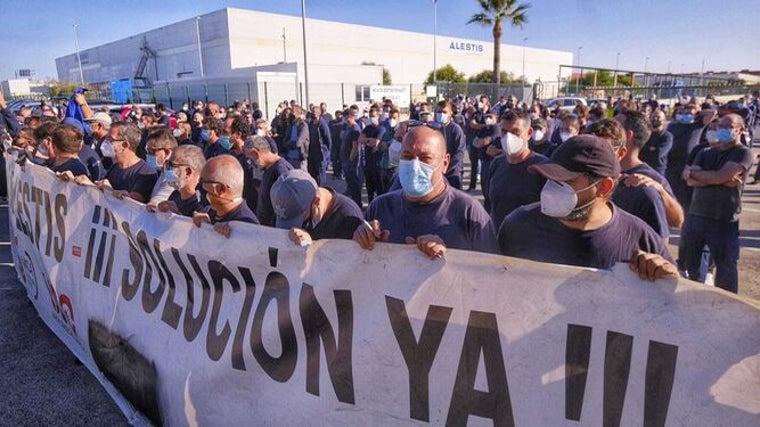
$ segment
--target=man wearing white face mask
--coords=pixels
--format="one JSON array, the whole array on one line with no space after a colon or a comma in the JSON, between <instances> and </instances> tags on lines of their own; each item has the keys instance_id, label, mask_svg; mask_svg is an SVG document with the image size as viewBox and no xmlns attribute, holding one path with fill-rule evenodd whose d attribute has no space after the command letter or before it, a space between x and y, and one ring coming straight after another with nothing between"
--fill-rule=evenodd
<instances>
[{"instance_id":1,"label":"man wearing white face mask","mask_svg":"<svg viewBox=\"0 0 760 427\"><path fill-rule=\"evenodd\" d=\"M637 270L642 278L677 277L677 271L663 239L641 220L618 208L609 200L620 172L620 165L615 152L607 140L591 135L582 135L569 139L553 153L550 162L534 165L530 169L549 179L541 192L540 202L519 208L506 217L499 230L498 237L501 254L539 261L597 268L611 268L616 262L629 262L632 269Z\"/></svg>"},{"instance_id":2,"label":"man wearing white face mask","mask_svg":"<svg viewBox=\"0 0 760 427\"><path fill-rule=\"evenodd\" d=\"M464 159L466 148L466 141L464 132L460 126L452 119L453 109L451 102L447 100L439 101L436 111L435 120L444 127L442 129L446 141L447 149L447 153L450 158L450 165L445 175L451 186L457 189L462 189L462 176L464 168Z\"/></svg>"},{"instance_id":3,"label":"man wearing white face mask","mask_svg":"<svg viewBox=\"0 0 760 427\"><path fill-rule=\"evenodd\" d=\"M402 189L390 192L377 197L369 206L365 215L368 224L363 224L356 229L353 238L365 249L373 250L375 241L414 244L431 259L442 258L447 247L492 253L496 251L495 236L491 220L484 208L474 199L462 191L451 188L444 176L449 164L445 141L441 132L427 126L420 126L410 129L403 140L401 157L398 168L398 174Z\"/></svg>"},{"instance_id":4,"label":"man wearing white face mask","mask_svg":"<svg viewBox=\"0 0 760 427\"><path fill-rule=\"evenodd\" d=\"M169 128L161 126L149 133L146 148L146 164L158 172L158 179L151 193L149 204L156 206L159 202L167 200L169 196L174 190L167 181L164 174L164 164L178 145Z\"/></svg>"},{"instance_id":5,"label":"man wearing white face mask","mask_svg":"<svg viewBox=\"0 0 760 427\"><path fill-rule=\"evenodd\" d=\"M697 155L693 165L686 168L683 177L688 185L694 188L691 205L682 232L682 238L686 240L686 252L682 257L691 278L696 279L700 277L700 263L703 245L707 245L716 265L715 285L730 292L738 293L738 277L737 266L739 255L739 219L741 212L741 199L743 195L745 183L754 159L752 150L740 143L741 137L746 128L743 118L736 114L728 114L720 119L715 136L719 142L716 146L706 149Z\"/></svg>"},{"instance_id":6,"label":"man wearing white face mask","mask_svg":"<svg viewBox=\"0 0 760 427\"><path fill-rule=\"evenodd\" d=\"M506 112L501 118L501 129L502 133L501 144L505 151L506 155L496 158L491 164L489 173L490 181L488 186L491 205L490 214L495 228L499 227L506 216L518 207L539 201L541 190L547 180L540 175L528 172L528 168L532 165L548 161L547 157L535 153L529 148L528 141L533 134L528 114L517 108Z\"/></svg>"},{"instance_id":7,"label":"man wearing white face mask","mask_svg":"<svg viewBox=\"0 0 760 427\"><path fill-rule=\"evenodd\" d=\"M158 203L157 210L163 212L171 212L192 218L194 212L202 210L201 195L198 189L200 174L205 164L205 158L201 149L196 146L188 144L179 147L173 151L170 157L165 163L165 176L166 180L174 190L166 200ZM150 211L155 211L149 207L153 205L147 205Z\"/></svg>"}]
</instances>

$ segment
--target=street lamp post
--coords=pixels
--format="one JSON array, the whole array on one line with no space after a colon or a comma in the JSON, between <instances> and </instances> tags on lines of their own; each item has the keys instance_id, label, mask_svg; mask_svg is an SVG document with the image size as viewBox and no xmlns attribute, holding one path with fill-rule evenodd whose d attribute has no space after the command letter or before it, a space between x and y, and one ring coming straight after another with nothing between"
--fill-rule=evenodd
<instances>
[{"instance_id":1,"label":"street lamp post","mask_svg":"<svg viewBox=\"0 0 760 427\"><path fill-rule=\"evenodd\" d=\"M286 38L285 29L283 26L282 32L283 48L283 63L287 63L287 57L286 42Z\"/></svg>"},{"instance_id":2,"label":"street lamp post","mask_svg":"<svg viewBox=\"0 0 760 427\"><path fill-rule=\"evenodd\" d=\"M305 21L306 18L305 13L305 0L301 0L302 14L302 26L303 44L304 66L304 74L305 96L305 101L303 104L308 107L309 103L309 87L308 72L307 49L306 22Z\"/></svg>"},{"instance_id":3,"label":"street lamp post","mask_svg":"<svg viewBox=\"0 0 760 427\"><path fill-rule=\"evenodd\" d=\"M527 82L527 79L525 75L525 47L526 49L525 42L529 39L526 37L523 38L523 42L522 69L522 77L524 82Z\"/></svg>"},{"instance_id":4,"label":"street lamp post","mask_svg":"<svg viewBox=\"0 0 760 427\"><path fill-rule=\"evenodd\" d=\"M579 90L580 78L582 77L581 60L581 51L583 47L579 45L578 50L578 58L577 63L580 72L578 76L576 76L576 95L580 93Z\"/></svg>"},{"instance_id":5,"label":"street lamp post","mask_svg":"<svg viewBox=\"0 0 760 427\"><path fill-rule=\"evenodd\" d=\"M620 53L621 52L617 52L616 57L615 70L614 74L614 78L613 87L617 87L617 83L618 73Z\"/></svg>"},{"instance_id":6,"label":"street lamp post","mask_svg":"<svg viewBox=\"0 0 760 427\"><path fill-rule=\"evenodd\" d=\"M434 37L433 42L434 40L433 55L433 83L437 82L437 0L433 0L434 8Z\"/></svg>"},{"instance_id":7,"label":"street lamp post","mask_svg":"<svg viewBox=\"0 0 760 427\"><path fill-rule=\"evenodd\" d=\"M83 87L85 84L83 73L80 51L78 39L78 33L77 29L79 25L75 24L73 25L75 45L79 71L81 83Z\"/></svg>"},{"instance_id":8,"label":"street lamp post","mask_svg":"<svg viewBox=\"0 0 760 427\"><path fill-rule=\"evenodd\" d=\"M645 87L648 87L649 83L648 68L648 64L650 57L646 57L645 60L644 70L645 78Z\"/></svg>"},{"instance_id":9,"label":"street lamp post","mask_svg":"<svg viewBox=\"0 0 760 427\"><path fill-rule=\"evenodd\" d=\"M199 62L200 74L201 78L205 78L204 71L202 54L201 45L201 41L200 36L199 25L201 18L202 17L196 17L196 37L198 54L199 58Z\"/></svg>"}]
</instances>

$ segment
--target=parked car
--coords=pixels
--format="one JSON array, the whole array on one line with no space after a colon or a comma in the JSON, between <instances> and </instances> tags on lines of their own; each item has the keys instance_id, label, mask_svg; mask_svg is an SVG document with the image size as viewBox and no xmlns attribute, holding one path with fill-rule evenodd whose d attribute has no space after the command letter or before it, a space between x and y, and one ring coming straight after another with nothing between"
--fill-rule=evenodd
<instances>
[{"instance_id":1,"label":"parked car","mask_svg":"<svg viewBox=\"0 0 760 427\"><path fill-rule=\"evenodd\" d=\"M578 105L587 105L587 101L583 98L577 97L559 97L547 100L546 106L551 110L558 108L562 110L571 111Z\"/></svg>"}]
</instances>

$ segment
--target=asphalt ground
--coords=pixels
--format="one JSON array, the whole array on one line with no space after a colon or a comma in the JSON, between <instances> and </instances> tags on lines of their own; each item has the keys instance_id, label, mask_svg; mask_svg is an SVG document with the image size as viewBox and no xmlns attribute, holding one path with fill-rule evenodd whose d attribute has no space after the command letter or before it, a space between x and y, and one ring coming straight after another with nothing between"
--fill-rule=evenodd
<instances>
[{"instance_id":1,"label":"asphalt ground","mask_svg":"<svg viewBox=\"0 0 760 427\"><path fill-rule=\"evenodd\" d=\"M128 425L125 417L103 388L84 366L76 362L75 357L42 321L26 295L26 291L17 278L10 251L7 205L0 205L0 361L0 426L113 426ZM739 294L760 300L760 184L746 186L740 225ZM345 181L331 179L328 174L326 185L340 191L345 191ZM677 255L678 230L673 230L669 248ZM483 201L479 188L471 194L477 199ZM469 161L465 171L465 184L469 183ZM757 155L760 149L755 149Z\"/></svg>"}]
</instances>

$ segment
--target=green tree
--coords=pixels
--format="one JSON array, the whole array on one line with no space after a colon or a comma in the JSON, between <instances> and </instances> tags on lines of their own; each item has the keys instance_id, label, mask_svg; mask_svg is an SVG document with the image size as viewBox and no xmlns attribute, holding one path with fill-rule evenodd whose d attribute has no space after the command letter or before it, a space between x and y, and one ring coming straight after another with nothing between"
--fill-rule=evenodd
<instances>
[{"instance_id":1,"label":"green tree","mask_svg":"<svg viewBox=\"0 0 760 427\"><path fill-rule=\"evenodd\" d=\"M437 69L435 74L436 74L437 81L445 82L462 83L466 81L464 73L457 71L451 64L447 64ZM425 81L425 85L433 84L433 71L431 71Z\"/></svg>"},{"instance_id":2,"label":"green tree","mask_svg":"<svg viewBox=\"0 0 760 427\"><path fill-rule=\"evenodd\" d=\"M75 83L65 82L55 82L49 86L49 92L51 97L63 96L67 97L71 95L78 86L79 88L79 84Z\"/></svg>"},{"instance_id":3,"label":"green tree","mask_svg":"<svg viewBox=\"0 0 760 427\"><path fill-rule=\"evenodd\" d=\"M523 76L516 78L513 73L508 73L504 71L500 71L500 84L507 85L527 85L527 82ZM492 83L492 70L484 70L476 74L470 76L467 81L471 83Z\"/></svg>"},{"instance_id":4,"label":"green tree","mask_svg":"<svg viewBox=\"0 0 760 427\"><path fill-rule=\"evenodd\" d=\"M527 22L526 11L531 6L527 3L519 3L518 0L476 0L481 7L481 11L471 17L467 24L475 23L492 28L492 33L494 40L494 50L492 80L491 81L495 83L500 83L500 52L501 38L503 34L502 21L506 21L514 27L521 28Z\"/></svg>"},{"instance_id":5,"label":"green tree","mask_svg":"<svg viewBox=\"0 0 760 427\"><path fill-rule=\"evenodd\" d=\"M390 85L392 84L392 80L390 72L387 68L383 67L383 85Z\"/></svg>"}]
</instances>

